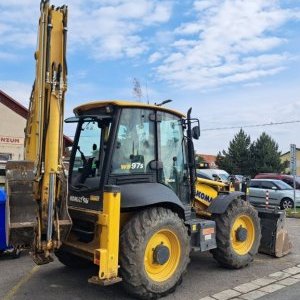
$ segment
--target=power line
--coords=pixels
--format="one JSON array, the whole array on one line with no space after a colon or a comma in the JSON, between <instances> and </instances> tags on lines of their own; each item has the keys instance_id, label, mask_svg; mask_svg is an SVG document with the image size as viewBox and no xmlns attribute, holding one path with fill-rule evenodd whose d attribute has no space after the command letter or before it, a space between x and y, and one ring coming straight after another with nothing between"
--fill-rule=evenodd
<instances>
[{"instance_id":1,"label":"power line","mask_svg":"<svg viewBox=\"0 0 300 300\"><path fill-rule=\"evenodd\" d=\"M234 129L251 128L258 127L271 126L287 124L300 123L300 120L295 120L291 121L273 122L268 123L256 124L250 125L232 126L227 127L223 127L207 128L201 129L201 131L212 131L223 130Z\"/></svg>"},{"instance_id":2,"label":"power line","mask_svg":"<svg viewBox=\"0 0 300 300\"><path fill-rule=\"evenodd\" d=\"M206 131L210 131L225 130L234 129L251 128L258 127L271 126L282 125L287 124L300 123L300 120L291 120L293 121L289 121L275 122L265 123L249 125L233 126L225 127L221 127L207 128L201 129L201 132ZM76 137L73 135L66 135L69 137ZM91 136L83 136L86 137L93 137Z\"/></svg>"}]
</instances>

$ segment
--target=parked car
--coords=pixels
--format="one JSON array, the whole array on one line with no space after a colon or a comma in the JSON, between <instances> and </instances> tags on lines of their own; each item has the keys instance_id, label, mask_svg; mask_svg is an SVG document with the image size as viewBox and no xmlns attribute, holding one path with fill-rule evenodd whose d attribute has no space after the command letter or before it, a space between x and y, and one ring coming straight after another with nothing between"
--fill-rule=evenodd
<instances>
[{"instance_id":1,"label":"parked car","mask_svg":"<svg viewBox=\"0 0 300 300\"><path fill-rule=\"evenodd\" d=\"M249 194L249 199L252 204L266 204L266 192L269 191L269 204L271 205L278 206L282 209L293 208L294 206L294 192L293 188L286 183L280 180L274 179L253 179L250 181ZM296 190L296 206L300 206L300 191Z\"/></svg>"},{"instance_id":2,"label":"parked car","mask_svg":"<svg viewBox=\"0 0 300 300\"><path fill-rule=\"evenodd\" d=\"M201 178L213 180L216 180L224 182L228 182L230 174L225 171L226 170L217 169L197 169L197 176Z\"/></svg>"},{"instance_id":3,"label":"parked car","mask_svg":"<svg viewBox=\"0 0 300 300\"><path fill-rule=\"evenodd\" d=\"M230 175L231 179L232 177L236 183L241 183L248 178L249 178L248 176L240 175Z\"/></svg>"},{"instance_id":4,"label":"parked car","mask_svg":"<svg viewBox=\"0 0 300 300\"><path fill-rule=\"evenodd\" d=\"M292 187L293 187L293 176L284 174L276 173L260 173L255 176L255 179L276 179L284 181L286 183ZM299 176L296 176L296 189L299 189L300 191L300 180Z\"/></svg>"}]
</instances>

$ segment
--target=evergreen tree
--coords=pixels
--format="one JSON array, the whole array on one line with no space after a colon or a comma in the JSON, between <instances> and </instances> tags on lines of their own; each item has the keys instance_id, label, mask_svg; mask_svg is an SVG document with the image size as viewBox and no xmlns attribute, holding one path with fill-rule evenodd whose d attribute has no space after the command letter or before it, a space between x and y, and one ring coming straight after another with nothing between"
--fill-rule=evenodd
<instances>
[{"instance_id":1,"label":"evergreen tree","mask_svg":"<svg viewBox=\"0 0 300 300\"><path fill-rule=\"evenodd\" d=\"M250 148L251 150L251 159L252 161L251 176L254 176L259 173L266 172L282 172L284 169L284 165L280 159L281 152L278 151L278 144L267 134L264 131L257 140L253 142Z\"/></svg>"},{"instance_id":2,"label":"evergreen tree","mask_svg":"<svg viewBox=\"0 0 300 300\"><path fill-rule=\"evenodd\" d=\"M236 174L249 175L251 170L250 151L251 140L249 135L248 135L241 129L234 137L234 138L230 143L227 152L224 150L217 155L216 163L220 168L225 170L231 174Z\"/></svg>"}]
</instances>

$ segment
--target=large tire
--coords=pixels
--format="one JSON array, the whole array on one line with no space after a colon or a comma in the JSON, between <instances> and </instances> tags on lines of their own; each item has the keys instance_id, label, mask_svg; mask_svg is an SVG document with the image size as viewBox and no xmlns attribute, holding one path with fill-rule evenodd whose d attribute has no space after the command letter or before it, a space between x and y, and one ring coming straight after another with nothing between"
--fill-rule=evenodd
<instances>
[{"instance_id":1,"label":"large tire","mask_svg":"<svg viewBox=\"0 0 300 300\"><path fill-rule=\"evenodd\" d=\"M256 255L260 244L261 234L260 221L258 217L258 213L250 203L241 199L234 199L223 214L214 214L212 217L216 224L216 234L217 248L212 250L213 257L218 261L220 265L227 268L236 269L243 268L253 261L254 255ZM246 234L244 229L247 229Z\"/></svg>"},{"instance_id":2,"label":"large tire","mask_svg":"<svg viewBox=\"0 0 300 300\"><path fill-rule=\"evenodd\" d=\"M92 264L90 261L78 256L68 252L62 249L60 249L54 252L59 261L66 266L72 268L86 268L92 265Z\"/></svg>"},{"instance_id":3,"label":"large tire","mask_svg":"<svg viewBox=\"0 0 300 300\"><path fill-rule=\"evenodd\" d=\"M124 285L128 292L142 299L155 299L168 294L175 290L177 285L181 283L183 274L186 270L189 261L190 247L190 242L186 226L184 224L183 220L179 218L177 214L168 209L159 207L157 208L151 208L138 213L126 224L122 230L120 245L120 270ZM169 256L160 264L156 262L155 253L164 252L167 247L169 250Z\"/></svg>"}]
</instances>

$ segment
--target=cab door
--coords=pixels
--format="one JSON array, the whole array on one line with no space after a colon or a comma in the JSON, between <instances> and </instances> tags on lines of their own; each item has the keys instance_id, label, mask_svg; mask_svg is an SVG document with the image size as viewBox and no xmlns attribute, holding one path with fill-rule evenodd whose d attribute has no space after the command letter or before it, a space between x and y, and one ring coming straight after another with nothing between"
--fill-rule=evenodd
<instances>
[{"instance_id":1,"label":"cab door","mask_svg":"<svg viewBox=\"0 0 300 300\"><path fill-rule=\"evenodd\" d=\"M158 170L158 181L172 189L183 203L189 203L190 189L186 156L186 146L182 123L182 120L178 116L170 114L166 112L157 112L158 140L158 159L161 163L161 169Z\"/></svg>"}]
</instances>

